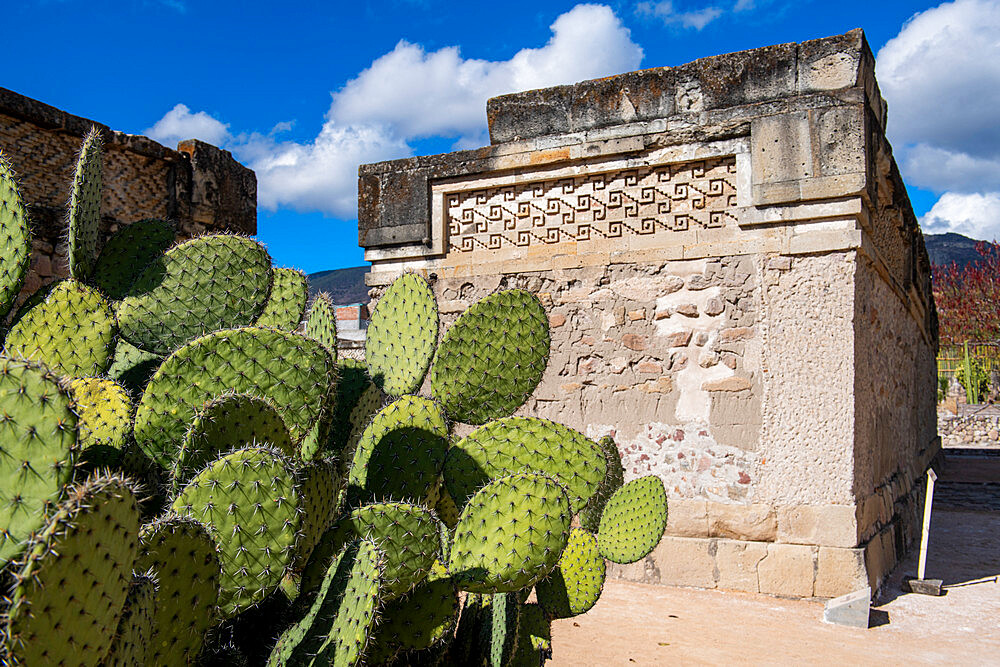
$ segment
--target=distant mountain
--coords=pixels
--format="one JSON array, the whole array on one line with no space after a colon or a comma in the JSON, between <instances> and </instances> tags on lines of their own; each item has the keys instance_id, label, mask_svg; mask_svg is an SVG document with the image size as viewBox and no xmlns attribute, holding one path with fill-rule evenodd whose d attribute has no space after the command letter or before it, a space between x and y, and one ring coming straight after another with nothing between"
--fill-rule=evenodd
<instances>
[{"instance_id":1,"label":"distant mountain","mask_svg":"<svg viewBox=\"0 0 1000 667\"><path fill-rule=\"evenodd\" d=\"M364 276L370 268L366 266L361 266L316 272L308 275L310 301L317 293L325 291L329 293L334 303L338 305L369 302L368 289L364 282Z\"/></svg>"},{"instance_id":2,"label":"distant mountain","mask_svg":"<svg viewBox=\"0 0 1000 667\"><path fill-rule=\"evenodd\" d=\"M955 263L964 266L972 262L980 260L982 256L976 251L976 245L980 241L955 233L945 233L943 234L924 234L925 243L931 263L937 265L948 265Z\"/></svg>"}]
</instances>

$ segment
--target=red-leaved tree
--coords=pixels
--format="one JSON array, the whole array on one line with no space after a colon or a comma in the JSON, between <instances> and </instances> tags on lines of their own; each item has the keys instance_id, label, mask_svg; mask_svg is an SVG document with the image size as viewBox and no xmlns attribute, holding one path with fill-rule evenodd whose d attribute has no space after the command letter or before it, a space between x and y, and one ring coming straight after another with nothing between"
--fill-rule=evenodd
<instances>
[{"instance_id":1,"label":"red-leaved tree","mask_svg":"<svg viewBox=\"0 0 1000 667\"><path fill-rule=\"evenodd\" d=\"M933 270L933 290L939 318L941 344L960 344L966 341L1000 341L1000 243L979 242L975 248L982 258L961 268L956 262L949 265L934 265Z\"/></svg>"}]
</instances>

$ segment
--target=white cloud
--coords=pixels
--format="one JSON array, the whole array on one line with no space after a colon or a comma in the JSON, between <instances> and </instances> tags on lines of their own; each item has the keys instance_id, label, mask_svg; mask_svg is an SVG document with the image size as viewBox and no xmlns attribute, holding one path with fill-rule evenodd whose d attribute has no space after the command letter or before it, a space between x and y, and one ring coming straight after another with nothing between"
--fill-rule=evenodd
<instances>
[{"instance_id":1,"label":"white cloud","mask_svg":"<svg viewBox=\"0 0 1000 667\"><path fill-rule=\"evenodd\" d=\"M642 60L643 50L631 40L629 31L611 9L602 5L582 4L559 16L551 26L552 36L543 47L521 49L508 60L496 61L463 58L457 46L428 52L418 45L402 41L334 93L321 133L311 142L280 141L276 135L291 128L290 123L277 123L269 134L230 135L226 126L202 112L192 114L186 106L179 104L146 133L155 138L171 139L185 132L225 147L257 172L259 205L267 209L286 207L301 211L317 210L338 218L353 218L356 214L357 165L412 155L411 140L438 136L454 139L456 149L487 144L485 101L495 95L595 78L636 69Z\"/></svg>"},{"instance_id":2,"label":"white cloud","mask_svg":"<svg viewBox=\"0 0 1000 667\"><path fill-rule=\"evenodd\" d=\"M224 124L203 111L192 113L185 104L177 104L149 129L145 130L145 134L151 138L169 147L174 147L180 141L188 139L199 139L209 144L220 145L229 138L228 124Z\"/></svg>"},{"instance_id":3,"label":"white cloud","mask_svg":"<svg viewBox=\"0 0 1000 667\"><path fill-rule=\"evenodd\" d=\"M390 52L382 56L335 94L329 116L334 122L348 124L376 122L388 125L407 138L438 135L465 137L481 134L485 124L485 103L488 98L501 94L573 82L632 70L638 67L643 55L642 49L631 41L629 31L608 7L599 5L579 5L557 18L551 27L552 36L544 47L520 49L509 61L492 61L462 58L458 47L448 47L427 53L421 46L402 41Z\"/></svg>"},{"instance_id":4,"label":"white cloud","mask_svg":"<svg viewBox=\"0 0 1000 667\"><path fill-rule=\"evenodd\" d=\"M691 11L676 11L671 0L664 0L659 2L640 2L636 7L637 13L658 18L666 25L679 25L685 28L693 28L699 31L723 14L723 10L713 6ZM752 8L754 0L738 0L733 10L737 11Z\"/></svg>"},{"instance_id":5,"label":"white cloud","mask_svg":"<svg viewBox=\"0 0 1000 667\"><path fill-rule=\"evenodd\" d=\"M969 194L946 192L920 220L921 225L924 230L931 233L955 232L977 239L993 240L1000 239L1000 192L992 192Z\"/></svg>"},{"instance_id":6,"label":"white cloud","mask_svg":"<svg viewBox=\"0 0 1000 667\"><path fill-rule=\"evenodd\" d=\"M904 178L910 182L938 192L947 190L969 192L992 190L1000 188L1000 42L1000 0L955 0L917 14L904 24L899 34L878 52L877 70L880 87L889 104L888 132L901 162Z\"/></svg>"}]
</instances>

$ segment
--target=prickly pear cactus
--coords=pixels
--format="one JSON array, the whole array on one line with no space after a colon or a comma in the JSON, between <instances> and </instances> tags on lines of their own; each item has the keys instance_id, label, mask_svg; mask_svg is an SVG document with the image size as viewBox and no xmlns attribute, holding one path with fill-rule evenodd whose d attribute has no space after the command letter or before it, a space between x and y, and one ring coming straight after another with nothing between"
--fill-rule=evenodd
<instances>
[{"instance_id":1,"label":"prickly pear cactus","mask_svg":"<svg viewBox=\"0 0 1000 667\"><path fill-rule=\"evenodd\" d=\"M7 653L16 665L99 665L108 652L120 619L131 582L139 529L139 514L136 497L128 481L117 477L96 477L69 491L68 497L52 515L42 530L33 537L22 560L15 564L15 580L3 639Z\"/></svg>"},{"instance_id":2,"label":"prickly pear cactus","mask_svg":"<svg viewBox=\"0 0 1000 667\"><path fill-rule=\"evenodd\" d=\"M412 393L419 389L435 351L438 337L438 309L431 287L424 278L408 272L396 279L387 289L376 305L366 334L365 357L370 375L378 386L387 394L394 397Z\"/></svg>"},{"instance_id":3,"label":"prickly pear cactus","mask_svg":"<svg viewBox=\"0 0 1000 667\"><path fill-rule=\"evenodd\" d=\"M172 467L175 454L197 412L206 402L227 392L234 392L266 398L278 409L294 443L300 442L312 427L329 409L329 401L336 378L336 366L325 348L317 342L300 335L263 328L248 328L219 331L190 342L165 359L147 385L136 410L134 432L136 441L147 454L167 469Z\"/></svg>"},{"instance_id":4,"label":"prickly pear cactus","mask_svg":"<svg viewBox=\"0 0 1000 667\"><path fill-rule=\"evenodd\" d=\"M192 519L166 514L143 528L139 538L139 549L135 568L140 571L152 571L159 583L155 608L155 630L150 640L149 660L145 664L163 667L184 667L191 663L200 650L207 632L218 617L217 605L221 568L216 543L204 525Z\"/></svg>"},{"instance_id":5,"label":"prickly pear cactus","mask_svg":"<svg viewBox=\"0 0 1000 667\"><path fill-rule=\"evenodd\" d=\"M238 450L217 460L195 477L177 496L170 508L175 512L204 523L220 547L219 557L222 570L219 604L223 616L230 617L261 600L276 589L292 562L295 544L301 524L301 503L292 465L279 451L260 447L251 447Z\"/></svg>"},{"instance_id":6,"label":"prickly pear cactus","mask_svg":"<svg viewBox=\"0 0 1000 667\"><path fill-rule=\"evenodd\" d=\"M517 591L529 587L547 575L555 565L567 542L571 519L570 502L566 490L551 478L537 473L519 473L492 481L474 494L466 504L455 529L448 569L460 589L475 593L501 593Z\"/></svg>"},{"instance_id":7,"label":"prickly pear cactus","mask_svg":"<svg viewBox=\"0 0 1000 667\"><path fill-rule=\"evenodd\" d=\"M43 301L24 314L8 333L5 343L5 355L42 362L54 371L70 377L99 376L105 373L111 362L116 332L115 316L108 301L95 289L73 279L61 281L47 293Z\"/></svg>"},{"instance_id":8,"label":"prickly pear cactus","mask_svg":"<svg viewBox=\"0 0 1000 667\"><path fill-rule=\"evenodd\" d=\"M93 126L83 140L71 186L68 215L69 223L69 263L70 275L77 279L87 279L92 271L97 255L97 242L99 233L102 180L103 145L99 130Z\"/></svg>"},{"instance_id":9,"label":"prickly pear cactus","mask_svg":"<svg viewBox=\"0 0 1000 667\"><path fill-rule=\"evenodd\" d=\"M491 667L508 667L511 663L518 646L518 634L520 619L520 606L516 593L499 593L491 596L490 604L491 620L488 630L488 657L487 664Z\"/></svg>"},{"instance_id":10,"label":"prickly pear cactus","mask_svg":"<svg viewBox=\"0 0 1000 667\"><path fill-rule=\"evenodd\" d=\"M340 459L342 468L341 472L346 477L359 443L365 431L377 412L385 405L386 395L373 383L368 381L361 395L350 412L349 419L349 434L341 452Z\"/></svg>"},{"instance_id":11,"label":"prickly pear cactus","mask_svg":"<svg viewBox=\"0 0 1000 667\"><path fill-rule=\"evenodd\" d=\"M550 342L548 321L544 308L536 296L524 290L506 290L492 294L476 303L460 316L444 335L431 368L431 391L449 416L457 421L478 425L490 420L508 416L524 403L540 381L548 360Z\"/></svg>"},{"instance_id":12,"label":"prickly pear cactus","mask_svg":"<svg viewBox=\"0 0 1000 667\"><path fill-rule=\"evenodd\" d=\"M335 353L337 346L337 336L335 307L329 294L321 291L316 297L309 311L304 331L305 335L320 342L330 350Z\"/></svg>"},{"instance_id":13,"label":"prickly pear cactus","mask_svg":"<svg viewBox=\"0 0 1000 667\"><path fill-rule=\"evenodd\" d=\"M273 272L273 281L271 290L268 300L255 325L261 327L270 327L285 331L294 331L302 321L306 308L308 296L308 283L305 274L300 271L288 268L275 268Z\"/></svg>"},{"instance_id":14,"label":"prickly pear cactus","mask_svg":"<svg viewBox=\"0 0 1000 667\"><path fill-rule=\"evenodd\" d=\"M372 640L373 647L370 656L371 662L377 662L374 656L381 656L387 662L400 653L424 650L444 642L453 630L458 617L459 601L458 592L442 564L435 562L429 575L410 592L387 603L381 613L381 618Z\"/></svg>"},{"instance_id":15,"label":"prickly pear cactus","mask_svg":"<svg viewBox=\"0 0 1000 667\"><path fill-rule=\"evenodd\" d=\"M255 321L265 306L271 288L272 274L270 256L260 243L247 238L222 234L199 237L177 245L158 257L139 275L117 307L117 313L121 337L139 348L159 354L167 354L193 339L216 330L245 326Z\"/></svg>"},{"instance_id":16,"label":"prickly pear cactus","mask_svg":"<svg viewBox=\"0 0 1000 667\"><path fill-rule=\"evenodd\" d=\"M513 662L516 667L541 667L547 659L552 658L551 639L551 624L538 604L529 604L521 605L519 621L518 646Z\"/></svg>"},{"instance_id":17,"label":"prickly pear cactus","mask_svg":"<svg viewBox=\"0 0 1000 667\"><path fill-rule=\"evenodd\" d=\"M6 316L13 304L24 282L30 263L30 237L26 219L25 205L22 199L11 167L4 155L0 151L0 238L4 239L0 247L0 318Z\"/></svg>"},{"instance_id":18,"label":"prickly pear cactus","mask_svg":"<svg viewBox=\"0 0 1000 667\"><path fill-rule=\"evenodd\" d=\"M334 402L334 410L331 423L327 447L328 451L339 454L345 447L352 430L351 413L358 404L362 396L368 387L373 385L367 375L365 362L349 358L339 358L337 361L339 373L337 388L337 396ZM365 426L371 417L369 414L365 420Z\"/></svg>"},{"instance_id":19,"label":"prickly pear cactus","mask_svg":"<svg viewBox=\"0 0 1000 667\"><path fill-rule=\"evenodd\" d=\"M561 424L540 418L510 417L491 422L475 430L449 450L444 469L444 477L448 490L458 507L462 507L468 497L489 480L525 470L545 472L567 489L570 495L572 512L576 512L584 506L597 489L605 474L606 464L603 455L597 445L580 433Z\"/></svg>"},{"instance_id":20,"label":"prickly pear cactus","mask_svg":"<svg viewBox=\"0 0 1000 667\"><path fill-rule=\"evenodd\" d=\"M56 502L73 475L77 435L77 417L71 397L59 378L42 366L0 357L0 437L4 455L0 462L0 567L21 552L27 539L44 525L47 508Z\"/></svg>"},{"instance_id":21,"label":"prickly pear cactus","mask_svg":"<svg viewBox=\"0 0 1000 667\"><path fill-rule=\"evenodd\" d=\"M151 656L150 645L156 621L154 614L157 594L157 584L154 578L145 574L135 574L131 583L115 636L108 654L104 661L105 667L133 667L138 665L155 664L148 661Z\"/></svg>"},{"instance_id":22,"label":"prickly pear cactus","mask_svg":"<svg viewBox=\"0 0 1000 667\"><path fill-rule=\"evenodd\" d=\"M296 453L286 426L277 411L267 400L246 394L226 393L207 401L197 413L188 430L177 454L172 473L174 492L208 464L222 454L241 447L262 445L274 447L287 456L294 457Z\"/></svg>"},{"instance_id":23,"label":"prickly pear cactus","mask_svg":"<svg viewBox=\"0 0 1000 667\"><path fill-rule=\"evenodd\" d=\"M600 521L604 508L612 494L624 484L624 472L619 451L612 437L606 436L601 438L598 444L605 458L607 471L596 491L579 513L580 524L584 529L596 534L599 528Z\"/></svg>"},{"instance_id":24,"label":"prickly pear cactus","mask_svg":"<svg viewBox=\"0 0 1000 667\"><path fill-rule=\"evenodd\" d=\"M598 547L604 557L616 563L625 564L636 562L650 553L660 541L667 524L667 499L662 480L658 477L651 475L630 481L617 490L608 501L603 512L597 537Z\"/></svg>"},{"instance_id":25,"label":"prickly pear cactus","mask_svg":"<svg viewBox=\"0 0 1000 667\"><path fill-rule=\"evenodd\" d=\"M135 222L121 228L108 239L97 258L91 277L92 282L110 299L114 301L122 300L128 293L129 289L142 272L158 257L172 245L176 236L175 225L171 222L155 219L148 219Z\"/></svg>"},{"instance_id":26,"label":"prickly pear cactus","mask_svg":"<svg viewBox=\"0 0 1000 667\"><path fill-rule=\"evenodd\" d=\"M84 448L98 445L106 445L121 449L127 444L131 436L132 404L127 392L119 385L108 378L74 378L70 383L70 391L75 401L79 419L79 445Z\"/></svg>"},{"instance_id":27,"label":"prickly pear cactus","mask_svg":"<svg viewBox=\"0 0 1000 667\"><path fill-rule=\"evenodd\" d=\"M544 579L538 582L535 587L538 603L551 618L565 618L585 613L593 607L599 599L606 576L606 567L604 559L598 548L597 540L592 533L575 527L570 534L568 543L560 558L556 568Z\"/></svg>"},{"instance_id":28,"label":"prickly pear cactus","mask_svg":"<svg viewBox=\"0 0 1000 667\"><path fill-rule=\"evenodd\" d=\"M433 401L419 396L404 396L378 412L363 433L356 449L348 478L348 502L357 505L363 502L390 500L421 502L425 500L439 477L448 447L448 427L445 416Z\"/></svg>"},{"instance_id":29,"label":"prickly pear cactus","mask_svg":"<svg viewBox=\"0 0 1000 667\"><path fill-rule=\"evenodd\" d=\"M343 498L343 487L336 463L328 459L316 459L303 464L298 470L303 509L303 518L299 544L297 545L295 566L298 570L304 567L317 543L336 517L336 513Z\"/></svg>"}]
</instances>

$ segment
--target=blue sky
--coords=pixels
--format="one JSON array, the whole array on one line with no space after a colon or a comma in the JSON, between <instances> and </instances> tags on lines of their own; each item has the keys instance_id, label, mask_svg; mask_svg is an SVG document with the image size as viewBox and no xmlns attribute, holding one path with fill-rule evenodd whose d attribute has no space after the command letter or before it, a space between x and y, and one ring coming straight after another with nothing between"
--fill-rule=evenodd
<instances>
[{"instance_id":1,"label":"blue sky","mask_svg":"<svg viewBox=\"0 0 1000 667\"><path fill-rule=\"evenodd\" d=\"M700 57L784 42L808 40L862 27L878 59L878 76L889 105L889 132L915 207L927 231L959 231L980 239L1000 236L1000 0L957 0L952 3L746 0L703 2L614 2L600 5L563 2L448 3L428 0L352 3L161 0L24 0L6 8L4 87L131 133L148 134L168 145L192 136L223 146L259 173L258 232L278 264L312 271L363 264L356 231L356 176L357 164L486 144L484 99L495 94L586 79L641 68L680 64Z\"/></svg>"}]
</instances>

